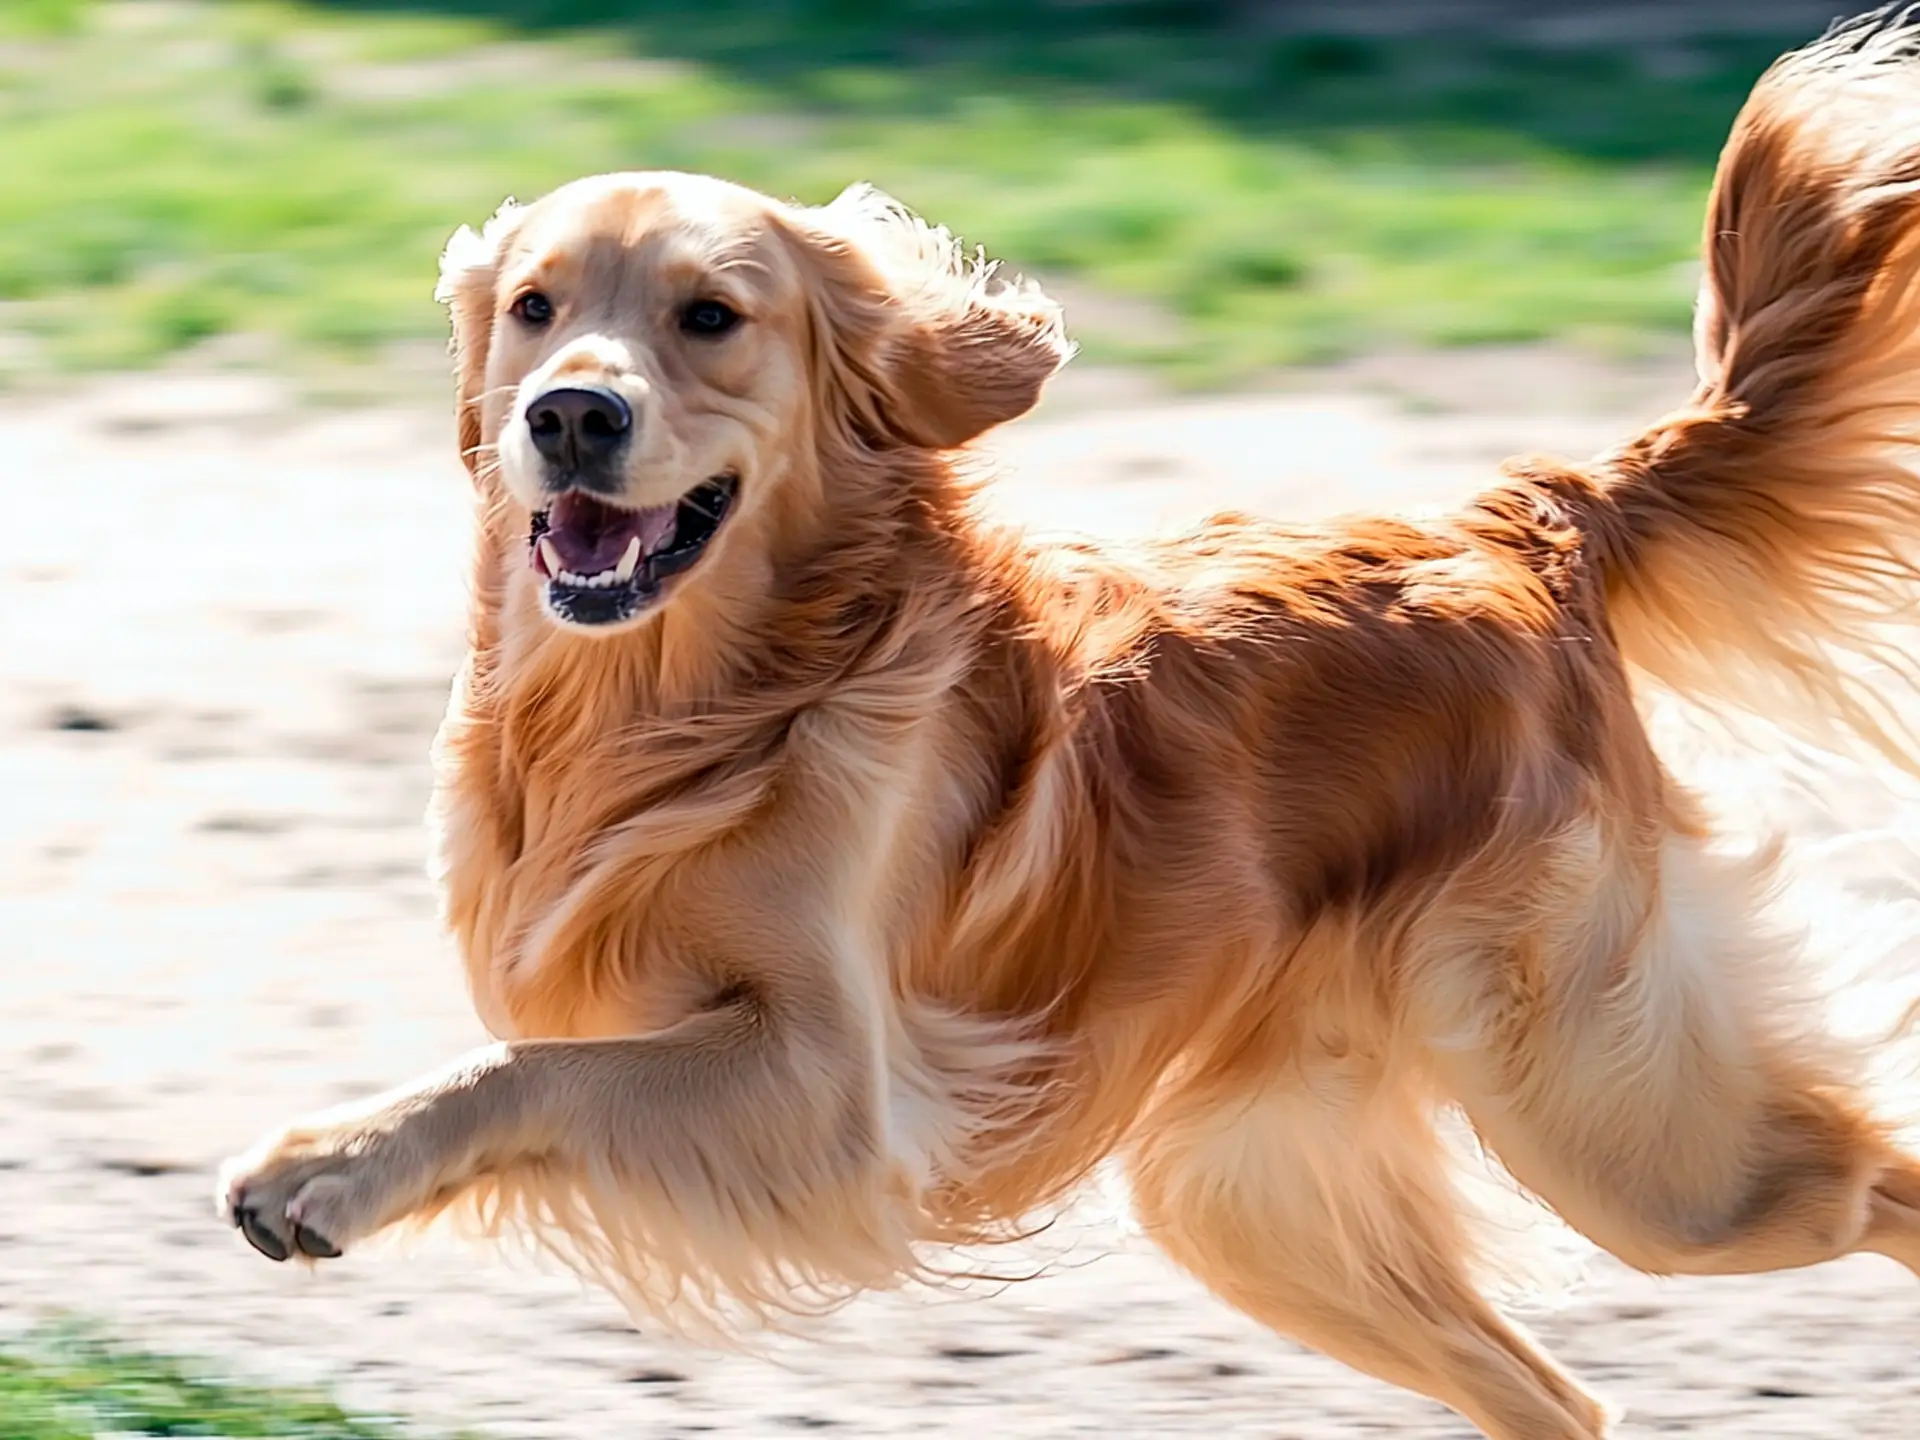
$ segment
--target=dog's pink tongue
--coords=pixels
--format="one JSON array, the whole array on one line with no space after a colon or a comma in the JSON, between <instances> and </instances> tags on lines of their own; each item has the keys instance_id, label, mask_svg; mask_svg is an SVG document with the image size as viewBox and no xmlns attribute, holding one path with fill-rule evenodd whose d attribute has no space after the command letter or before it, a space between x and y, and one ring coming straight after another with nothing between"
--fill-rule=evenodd
<instances>
[{"instance_id":1,"label":"dog's pink tongue","mask_svg":"<svg viewBox=\"0 0 1920 1440\"><path fill-rule=\"evenodd\" d=\"M571 491L557 499L548 514L548 527L545 537L559 557L562 568L579 575L595 575L619 565L634 539L639 540L642 559L669 541L674 528L676 506L668 505L633 511L612 507L577 491Z\"/></svg>"}]
</instances>

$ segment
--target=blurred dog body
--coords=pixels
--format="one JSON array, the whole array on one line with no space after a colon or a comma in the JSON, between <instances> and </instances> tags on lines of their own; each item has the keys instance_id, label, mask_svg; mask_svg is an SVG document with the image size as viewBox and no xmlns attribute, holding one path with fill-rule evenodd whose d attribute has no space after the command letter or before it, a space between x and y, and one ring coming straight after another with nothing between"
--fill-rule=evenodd
<instances>
[{"instance_id":1,"label":"blurred dog body","mask_svg":"<svg viewBox=\"0 0 1920 1440\"><path fill-rule=\"evenodd\" d=\"M1237 515L1140 547L1039 541L988 523L956 451L1029 408L1069 352L1053 305L965 263L950 240L867 191L809 210L698 177L649 173L584 180L455 238L442 277L456 336L461 440L479 500L469 655L437 745L436 819L445 903L479 1011L502 1043L378 1100L303 1121L230 1166L222 1201L258 1249L327 1259L386 1226L447 1212L536 1235L647 1315L719 1329L925 1275L937 1247L1005 1239L1117 1157L1149 1235L1217 1294L1279 1331L1451 1406L1500 1440L1601 1436L1606 1411L1481 1296L1500 1238L1478 1220L1435 1123L1456 1108L1524 1186L1625 1262L1663 1274L1797 1267L1868 1249L1920 1268L1920 1169L1865 1093L1866 1054L1826 1034L1818 985L1793 937L1767 928L1764 863L1721 854L1704 806L1662 767L1636 708L1635 669L1710 701L1846 728L1905 763L1897 628L1911 616L1920 514L1920 70L1911 23L1885 19L1840 32L1769 71L1737 123L1710 202L1696 395L1680 410L1594 463L1524 462L1450 517L1287 527Z\"/></svg>"}]
</instances>

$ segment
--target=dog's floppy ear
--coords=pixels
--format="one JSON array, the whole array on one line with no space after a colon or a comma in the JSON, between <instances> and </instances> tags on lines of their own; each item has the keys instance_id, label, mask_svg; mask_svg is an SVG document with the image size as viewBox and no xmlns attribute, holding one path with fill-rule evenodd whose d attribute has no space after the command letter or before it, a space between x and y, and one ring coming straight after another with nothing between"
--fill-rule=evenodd
<instances>
[{"instance_id":1,"label":"dog's floppy ear","mask_svg":"<svg viewBox=\"0 0 1920 1440\"><path fill-rule=\"evenodd\" d=\"M435 299L448 306L451 326L451 349L455 368L458 441L463 461L477 482L482 478L482 406L496 304L499 259L523 212L510 197L478 233L464 224L451 236L442 254Z\"/></svg>"},{"instance_id":2,"label":"dog's floppy ear","mask_svg":"<svg viewBox=\"0 0 1920 1440\"><path fill-rule=\"evenodd\" d=\"M870 443L940 449L955 448L1033 408L1049 378L1072 356L1059 307L1031 283L1001 283L984 257L969 260L946 231L928 226L896 203L867 187L856 187L823 208L797 211L795 229L814 283L815 358L842 416Z\"/></svg>"}]
</instances>

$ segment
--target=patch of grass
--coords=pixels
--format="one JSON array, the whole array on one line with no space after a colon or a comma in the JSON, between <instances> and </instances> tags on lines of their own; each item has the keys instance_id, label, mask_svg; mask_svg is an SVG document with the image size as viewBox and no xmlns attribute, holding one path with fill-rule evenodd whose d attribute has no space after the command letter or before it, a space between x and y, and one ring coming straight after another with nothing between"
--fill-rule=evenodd
<instances>
[{"instance_id":1,"label":"patch of grass","mask_svg":"<svg viewBox=\"0 0 1920 1440\"><path fill-rule=\"evenodd\" d=\"M88 0L12 0L0 13L0 36L31 36L73 34L80 29Z\"/></svg>"},{"instance_id":2,"label":"patch of grass","mask_svg":"<svg viewBox=\"0 0 1920 1440\"><path fill-rule=\"evenodd\" d=\"M28 1346L0 1349L0 1440L96 1440L100 1437L270 1437L274 1440L401 1440L402 1431L380 1421L354 1418L325 1399L292 1392L235 1387L199 1378L172 1360L122 1349L68 1334Z\"/></svg>"},{"instance_id":3,"label":"patch of grass","mask_svg":"<svg viewBox=\"0 0 1920 1440\"><path fill-rule=\"evenodd\" d=\"M431 294L436 252L454 226L585 172L650 166L707 170L812 202L865 178L1041 278L1126 299L1127 322L1080 333L1093 356L1144 360L1201 384L1384 343L1454 343L1682 330L1688 318L1701 205L1715 152L1747 86L1784 40L1715 38L1657 52L1521 50L1488 38L1264 37L1234 28L1212 5L1043 0L627 0L345 0L15 0L0 9L0 315L35 338L38 363L81 367L142 364L236 328L267 332L293 348L355 357L444 331Z\"/></svg>"}]
</instances>

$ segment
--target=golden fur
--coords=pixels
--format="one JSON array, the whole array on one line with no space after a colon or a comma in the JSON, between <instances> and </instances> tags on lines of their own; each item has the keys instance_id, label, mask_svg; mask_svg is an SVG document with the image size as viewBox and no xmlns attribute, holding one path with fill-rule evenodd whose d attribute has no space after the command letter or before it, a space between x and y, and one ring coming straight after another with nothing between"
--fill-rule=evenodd
<instances>
[{"instance_id":1,"label":"golden fur","mask_svg":"<svg viewBox=\"0 0 1920 1440\"><path fill-rule=\"evenodd\" d=\"M480 502L469 654L437 745L436 821L446 909L480 1013L503 1043L385 1098L293 1126L230 1167L224 1203L262 1249L324 1257L395 1222L448 1210L533 1233L654 1317L726 1327L925 1274L937 1246L1009 1236L1117 1156L1149 1235L1218 1294L1279 1331L1446 1403L1501 1440L1601 1436L1604 1409L1480 1296L1491 1254L1435 1127L1456 1106L1514 1176L1592 1239L1643 1270L1698 1274L1775 1270L1871 1249L1920 1267L1920 1170L1863 1093L1862 1054L1825 1035L1799 942L1764 923L1766 867L1720 856L1703 804L1674 781L1648 742L1629 666L1718 700L1850 729L1907 764L1896 627L1912 617L1920 519L1920 75L1914 23L1879 18L1788 57L1762 80L1734 129L1711 202L1696 395L1681 410L1592 464L1528 461L1446 519L1286 527L1238 515L1132 550L1037 542L985 522L954 450L1029 408L1068 350L1053 306L966 263L949 239L865 191L812 211L697 177L647 173L585 180L455 238L443 276L456 334L461 440ZM533 479L520 410L539 387L581 377L621 389L642 419L622 503L663 504L725 467L741 476L740 504L686 583L619 633L582 635L546 615L527 558ZM708 293L747 316L723 341L689 340L664 317ZM534 334L507 312L536 281L560 313Z\"/></svg>"}]
</instances>

